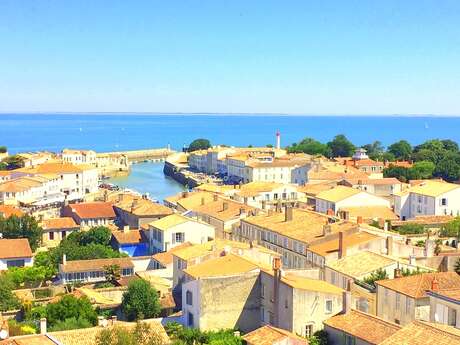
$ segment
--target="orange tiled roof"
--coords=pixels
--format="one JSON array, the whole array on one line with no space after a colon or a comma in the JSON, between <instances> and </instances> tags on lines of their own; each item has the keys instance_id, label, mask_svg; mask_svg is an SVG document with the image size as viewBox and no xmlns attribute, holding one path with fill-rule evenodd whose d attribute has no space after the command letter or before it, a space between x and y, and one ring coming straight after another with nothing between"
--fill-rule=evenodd
<instances>
[{"instance_id":1,"label":"orange tiled roof","mask_svg":"<svg viewBox=\"0 0 460 345\"><path fill-rule=\"evenodd\" d=\"M35 334L33 335L27 335L14 337L4 340L0 340L0 345L56 345L57 343L52 340L46 335L39 335Z\"/></svg>"},{"instance_id":2,"label":"orange tiled roof","mask_svg":"<svg viewBox=\"0 0 460 345\"><path fill-rule=\"evenodd\" d=\"M423 322L419 321L415 321L404 327L380 343L380 345L447 345L460 344L460 330L454 327L445 325Z\"/></svg>"},{"instance_id":3,"label":"orange tiled roof","mask_svg":"<svg viewBox=\"0 0 460 345\"><path fill-rule=\"evenodd\" d=\"M460 285L459 287L450 289L444 289L437 291L430 291L430 295L437 295L448 298L455 301L460 302Z\"/></svg>"},{"instance_id":4,"label":"orange tiled roof","mask_svg":"<svg viewBox=\"0 0 460 345\"><path fill-rule=\"evenodd\" d=\"M173 261L173 255L175 252L184 248L192 246L191 242L186 242L171 249L166 252L164 252L158 253L152 256L153 259L160 263L164 266L166 266L172 263Z\"/></svg>"},{"instance_id":5,"label":"orange tiled roof","mask_svg":"<svg viewBox=\"0 0 460 345\"><path fill-rule=\"evenodd\" d=\"M79 217L83 219L106 218L115 218L116 216L111 203L105 202L91 202L87 203L81 203L68 205Z\"/></svg>"},{"instance_id":6,"label":"orange tiled roof","mask_svg":"<svg viewBox=\"0 0 460 345\"><path fill-rule=\"evenodd\" d=\"M363 340L367 343L372 344L379 344L383 341L391 336L401 329L399 325L386 321L378 317L355 310L351 310L347 313L334 316L324 321L324 324L330 327L341 331Z\"/></svg>"},{"instance_id":7,"label":"orange tiled roof","mask_svg":"<svg viewBox=\"0 0 460 345\"><path fill-rule=\"evenodd\" d=\"M158 203L136 196L129 194L122 194L122 200L113 200L114 206L120 209L138 216L155 216L168 215L174 213L170 208Z\"/></svg>"},{"instance_id":8,"label":"orange tiled roof","mask_svg":"<svg viewBox=\"0 0 460 345\"><path fill-rule=\"evenodd\" d=\"M131 259L127 257L121 258L96 259L86 260L81 260L67 261L66 265L60 264L60 268L64 273L71 272L79 272L99 270L103 269L104 266L117 265L121 268L130 268L134 267L133 263Z\"/></svg>"},{"instance_id":9,"label":"orange tiled roof","mask_svg":"<svg viewBox=\"0 0 460 345\"><path fill-rule=\"evenodd\" d=\"M377 281L376 284L408 296L414 298L422 298L427 296L426 291L431 289L432 282L435 277L438 282L440 290L454 288L458 288L460 285L460 276L454 272L438 272L436 273L425 273L404 277Z\"/></svg>"},{"instance_id":10,"label":"orange tiled roof","mask_svg":"<svg viewBox=\"0 0 460 345\"><path fill-rule=\"evenodd\" d=\"M78 228L79 226L75 222L73 218L69 217L62 217L58 218L54 218L43 220L41 223L43 230L60 229L65 229Z\"/></svg>"},{"instance_id":11,"label":"orange tiled roof","mask_svg":"<svg viewBox=\"0 0 460 345\"><path fill-rule=\"evenodd\" d=\"M266 325L255 330L243 336L243 338L247 343L249 345L270 345L277 344L282 341L285 341L289 339L296 340L296 344L300 345L301 344L308 345L308 340L297 335L293 333L282 329L276 328L270 325Z\"/></svg>"},{"instance_id":12,"label":"orange tiled roof","mask_svg":"<svg viewBox=\"0 0 460 345\"><path fill-rule=\"evenodd\" d=\"M230 200L226 199L218 198L217 201L212 200L212 201L207 202L203 205L199 205L193 208L193 211L211 216L215 218L220 220L225 221L231 220L239 217L241 208L247 213L246 214L255 209L253 207ZM227 204L227 209L224 210L224 204Z\"/></svg>"},{"instance_id":13,"label":"orange tiled roof","mask_svg":"<svg viewBox=\"0 0 460 345\"><path fill-rule=\"evenodd\" d=\"M380 237L363 231L361 232L356 232L352 234L346 235L344 237L345 246L350 247L360 244L366 243L374 240L378 240ZM337 236L336 238L323 242L319 244L313 245L308 248L311 251L322 256L326 256L326 255L334 252L338 252L339 248L339 239Z\"/></svg>"},{"instance_id":14,"label":"orange tiled roof","mask_svg":"<svg viewBox=\"0 0 460 345\"><path fill-rule=\"evenodd\" d=\"M23 238L17 239L0 239L0 259L26 258L32 257L32 251L29 244L28 240Z\"/></svg>"},{"instance_id":15,"label":"orange tiled roof","mask_svg":"<svg viewBox=\"0 0 460 345\"><path fill-rule=\"evenodd\" d=\"M19 208L9 205L0 205L0 215L3 214L3 217L6 218L10 217L10 216L14 215L19 217L24 215L24 211L23 213Z\"/></svg>"},{"instance_id":16,"label":"orange tiled roof","mask_svg":"<svg viewBox=\"0 0 460 345\"><path fill-rule=\"evenodd\" d=\"M120 244L135 244L147 241L144 235L144 231L142 230L129 230L127 231L114 231L113 230L112 235L116 241Z\"/></svg>"}]
</instances>

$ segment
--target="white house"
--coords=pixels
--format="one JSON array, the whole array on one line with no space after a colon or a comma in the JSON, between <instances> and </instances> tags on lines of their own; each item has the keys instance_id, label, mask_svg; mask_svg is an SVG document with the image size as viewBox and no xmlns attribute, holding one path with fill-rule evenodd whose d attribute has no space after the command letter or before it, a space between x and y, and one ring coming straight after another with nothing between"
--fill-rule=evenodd
<instances>
[{"instance_id":1,"label":"white house","mask_svg":"<svg viewBox=\"0 0 460 345\"><path fill-rule=\"evenodd\" d=\"M92 165L96 163L96 152L91 150L80 150L64 149L61 154L62 158L63 161L69 163L76 165L83 164L88 164Z\"/></svg>"},{"instance_id":2,"label":"white house","mask_svg":"<svg viewBox=\"0 0 460 345\"><path fill-rule=\"evenodd\" d=\"M300 196L305 196L305 193L298 192L297 188L298 186L291 184L285 184L269 182L249 182L251 183L244 184L233 190L229 191L234 193L230 198L253 207L265 209L275 205L279 202L284 203L288 202L292 203L298 201Z\"/></svg>"},{"instance_id":3,"label":"white house","mask_svg":"<svg viewBox=\"0 0 460 345\"><path fill-rule=\"evenodd\" d=\"M28 240L23 238L19 239L0 239L0 271L5 270L11 267L29 267L33 265L33 255Z\"/></svg>"},{"instance_id":4,"label":"white house","mask_svg":"<svg viewBox=\"0 0 460 345\"><path fill-rule=\"evenodd\" d=\"M427 180L402 192L393 194L394 208L395 212L403 220L410 219L417 216L438 215L449 215L456 216L460 215L460 185L439 181Z\"/></svg>"},{"instance_id":5,"label":"white house","mask_svg":"<svg viewBox=\"0 0 460 345\"><path fill-rule=\"evenodd\" d=\"M381 206L390 207L390 202L385 199L368 193L358 189L339 185L331 189L320 192L315 196L316 200L315 211L323 213L328 213L328 210L332 210L334 215L337 215L341 208L365 206L367 207L372 206Z\"/></svg>"},{"instance_id":6,"label":"white house","mask_svg":"<svg viewBox=\"0 0 460 345\"><path fill-rule=\"evenodd\" d=\"M16 178L0 183L0 203L10 205L27 204L25 205L42 204L40 205L56 202L62 202L65 198L64 194L60 192L59 186L60 182L58 175L49 174L44 175L24 176Z\"/></svg>"},{"instance_id":7,"label":"white house","mask_svg":"<svg viewBox=\"0 0 460 345\"><path fill-rule=\"evenodd\" d=\"M214 227L201 221L177 214L173 214L152 222L148 224L148 237L151 251L155 253L168 251L173 248L186 242L189 242L193 244L199 244L207 242L215 237L215 231Z\"/></svg>"}]
</instances>

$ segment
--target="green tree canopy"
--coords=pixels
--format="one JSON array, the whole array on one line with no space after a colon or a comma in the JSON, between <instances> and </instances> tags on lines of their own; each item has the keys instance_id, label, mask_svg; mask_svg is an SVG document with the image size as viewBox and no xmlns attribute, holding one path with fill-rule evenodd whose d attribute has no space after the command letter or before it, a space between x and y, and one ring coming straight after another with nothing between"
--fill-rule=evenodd
<instances>
[{"instance_id":1,"label":"green tree canopy","mask_svg":"<svg viewBox=\"0 0 460 345\"><path fill-rule=\"evenodd\" d=\"M1 161L1 170L12 170L24 167L24 159L21 157L17 155L13 155L5 158Z\"/></svg>"},{"instance_id":2,"label":"green tree canopy","mask_svg":"<svg viewBox=\"0 0 460 345\"><path fill-rule=\"evenodd\" d=\"M380 269L377 270L373 272L369 275L363 279L363 282L367 284L375 286L375 284L374 283L379 280L384 280L390 278L385 270L380 268Z\"/></svg>"},{"instance_id":3,"label":"green tree canopy","mask_svg":"<svg viewBox=\"0 0 460 345\"><path fill-rule=\"evenodd\" d=\"M0 146L0 153L6 153L8 151L6 146Z\"/></svg>"},{"instance_id":4,"label":"green tree canopy","mask_svg":"<svg viewBox=\"0 0 460 345\"><path fill-rule=\"evenodd\" d=\"M362 146L367 152L369 158L376 160L382 160L384 152L384 149L381 142L379 141L374 141L373 143Z\"/></svg>"},{"instance_id":5,"label":"green tree canopy","mask_svg":"<svg viewBox=\"0 0 460 345\"><path fill-rule=\"evenodd\" d=\"M207 139L199 138L201 139L196 139L190 144L188 149L190 152L200 150L205 150L211 147L211 144L209 140Z\"/></svg>"},{"instance_id":6,"label":"green tree canopy","mask_svg":"<svg viewBox=\"0 0 460 345\"><path fill-rule=\"evenodd\" d=\"M160 313L161 309L157 292L154 288L151 287L149 283L141 279L136 279L138 280L131 281L128 286L128 290L123 294L122 303L122 310L128 320L132 321L147 318L157 317Z\"/></svg>"},{"instance_id":7,"label":"green tree canopy","mask_svg":"<svg viewBox=\"0 0 460 345\"><path fill-rule=\"evenodd\" d=\"M410 159L412 152L412 147L408 142L404 140L401 140L393 144L388 147L388 152L392 153L396 159L401 160L406 160Z\"/></svg>"},{"instance_id":8,"label":"green tree canopy","mask_svg":"<svg viewBox=\"0 0 460 345\"><path fill-rule=\"evenodd\" d=\"M13 293L12 291L15 287L10 277L3 273L0 273L0 312L5 311L12 310L16 309L20 307L20 303L17 297Z\"/></svg>"},{"instance_id":9,"label":"green tree canopy","mask_svg":"<svg viewBox=\"0 0 460 345\"><path fill-rule=\"evenodd\" d=\"M0 232L3 236L3 238L15 239L20 238L27 238L33 251L40 245L42 237L43 230L38 224L35 218L29 215L25 215L20 217L13 215L7 218L0 217Z\"/></svg>"},{"instance_id":10,"label":"green tree canopy","mask_svg":"<svg viewBox=\"0 0 460 345\"><path fill-rule=\"evenodd\" d=\"M434 170L433 176L440 177L445 180L451 182L459 180L460 176L460 154L452 152L449 151L442 157L436 165L435 172Z\"/></svg>"},{"instance_id":11,"label":"green tree canopy","mask_svg":"<svg viewBox=\"0 0 460 345\"><path fill-rule=\"evenodd\" d=\"M294 143L287 148L289 153L304 153L312 155L317 155L330 156L330 151L328 146L312 138L306 138L297 144L298 143Z\"/></svg>"},{"instance_id":12,"label":"green tree canopy","mask_svg":"<svg viewBox=\"0 0 460 345\"><path fill-rule=\"evenodd\" d=\"M329 142L328 142L327 146L329 147L330 151L332 157L348 157L353 155L355 148L355 146L347 139L345 135L341 134L336 136L335 136L333 140Z\"/></svg>"},{"instance_id":13,"label":"green tree canopy","mask_svg":"<svg viewBox=\"0 0 460 345\"><path fill-rule=\"evenodd\" d=\"M72 295L64 295L57 303L51 303L46 306L46 318L51 327L61 322L71 319L79 320L78 322L82 323L85 319L89 325L95 325L97 318L97 314L87 297L77 298Z\"/></svg>"},{"instance_id":14,"label":"green tree canopy","mask_svg":"<svg viewBox=\"0 0 460 345\"><path fill-rule=\"evenodd\" d=\"M456 218L446 224L441 228L440 235L442 237L459 237L460 235L460 217L456 217Z\"/></svg>"}]
</instances>

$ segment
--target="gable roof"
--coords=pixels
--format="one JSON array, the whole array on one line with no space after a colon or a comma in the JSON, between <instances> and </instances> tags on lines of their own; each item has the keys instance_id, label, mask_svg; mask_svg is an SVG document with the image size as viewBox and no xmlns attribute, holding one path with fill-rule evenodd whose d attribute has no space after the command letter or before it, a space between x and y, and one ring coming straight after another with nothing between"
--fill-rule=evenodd
<instances>
[{"instance_id":1,"label":"gable roof","mask_svg":"<svg viewBox=\"0 0 460 345\"><path fill-rule=\"evenodd\" d=\"M296 340L296 344L300 345L301 344L308 345L308 340L288 331L268 325L266 325L246 334L242 338L250 345L270 345L277 344L282 341L289 339Z\"/></svg>"},{"instance_id":2,"label":"gable roof","mask_svg":"<svg viewBox=\"0 0 460 345\"><path fill-rule=\"evenodd\" d=\"M147 238L144 235L144 230L138 230L132 229L134 230L126 230L112 231L112 236L115 241L119 244L137 244L143 242L148 242Z\"/></svg>"},{"instance_id":3,"label":"gable roof","mask_svg":"<svg viewBox=\"0 0 460 345\"><path fill-rule=\"evenodd\" d=\"M185 269L184 272L196 279L211 277L220 277L236 275L250 272L259 269L258 265L238 255L232 254L231 253L220 257L211 259L199 264L194 265Z\"/></svg>"},{"instance_id":4,"label":"gable roof","mask_svg":"<svg viewBox=\"0 0 460 345\"><path fill-rule=\"evenodd\" d=\"M460 344L460 330L454 327L445 325L423 322L419 321L415 321L407 325L380 343L380 345L447 345Z\"/></svg>"},{"instance_id":5,"label":"gable roof","mask_svg":"<svg viewBox=\"0 0 460 345\"><path fill-rule=\"evenodd\" d=\"M335 261L330 262L325 265L329 267L334 270L344 274L350 277L359 278L365 275L373 272L381 268L384 268L393 264L397 263L397 261L389 257L378 254L368 251L362 251L353 255L347 256Z\"/></svg>"},{"instance_id":6,"label":"gable roof","mask_svg":"<svg viewBox=\"0 0 460 345\"><path fill-rule=\"evenodd\" d=\"M356 217L360 216L364 219L374 219L378 218L388 220L399 220L399 218L390 207L385 206L381 205L371 206L341 207L338 211L348 212L349 217Z\"/></svg>"},{"instance_id":7,"label":"gable roof","mask_svg":"<svg viewBox=\"0 0 460 345\"><path fill-rule=\"evenodd\" d=\"M141 198L128 194L122 194L123 200L117 201L115 202L114 206L126 212L131 213L138 216L160 216L172 214L173 212L170 208L158 203L152 201L147 199Z\"/></svg>"},{"instance_id":8,"label":"gable roof","mask_svg":"<svg viewBox=\"0 0 460 345\"><path fill-rule=\"evenodd\" d=\"M409 191L413 193L435 197L439 196L450 191L460 188L460 185L449 183L443 181L431 180L427 180L415 186L410 188Z\"/></svg>"},{"instance_id":9,"label":"gable roof","mask_svg":"<svg viewBox=\"0 0 460 345\"><path fill-rule=\"evenodd\" d=\"M152 256L152 258L164 266L166 266L172 263L173 261L173 253L174 253L184 248L186 248L191 246L193 245L189 242L185 242L171 249L166 252L161 252L156 254Z\"/></svg>"},{"instance_id":10,"label":"gable roof","mask_svg":"<svg viewBox=\"0 0 460 345\"><path fill-rule=\"evenodd\" d=\"M24 215L24 212L23 212L18 208L14 206L10 205L0 205L0 215L3 215L4 218L7 218L13 215L20 217L20 216Z\"/></svg>"},{"instance_id":11,"label":"gable roof","mask_svg":"<svg viewBox=\"0 0 460 345\"><path fill-rule=\"evenodd\" d=\"M162 231L165 231L171 228L184 223L189 222L197 222L197 221L191 218L175 213L170 215L154 221L149 223L149 226L151 226Z\"/></svg>"},{"instance_id":12,"label":"gable roof","mask_svg":"<svg viewBox=\"0 0 460 345\"><path fill-rule=\"evenodd\" d=\"M31 258L33 254L29 244L28 240L24 238L20 238L18 239L0 239L0 259L28 258Z\"/></svg>"},{"instance_id":13,"label":"gable roof","mask_svg":"<svg viewBox=\"0 0 460 345\"><path fill-rule=\"evenodd\" d=\"M308 250L322 256L326 256L328 254L339 251L339 238L336 236L331 236L332 238L321 243L311 245ZM364 231L361 231L349 234L344 233L344 243L346 247L350 247L368 242L379 239L380 237L376 235L368 233Z\"/></svg>"},{"instance_id":14,"label":"gable roof","mask_svg":"<svg viewBox=\"0 0 460 345\"><path fill-rule=\"evenodd\" d=\"M241 210L245 210L246 214L255 209L247 205L230 200L224 199L218 197L217 200L206 202L202 206L201 204L192 208L194 212L205 214L212 217L225 222L237 218L239 218Z\"/></svg>"},{"instance_id":15,"label":"gable roof","mask_svg":"<svg viewBox=\"0 0 460 345\"><path fill-rule=\"evenodd\" d=\"M376 281L376 284L413 298L422 298L427 296L426 291L431 289L433 279L436 278L440 290L452 288L456 288L460 286L460 276L454 272L438 272L434 273L425 273L399 278Z\"/></svg>"},{"instance_id":16,"label":"gable roof","mask_svg":"<svg viewBox=\"0 0 460 345\"><path fill-rule=\"evenodd\" d=\"M316 195L316 198L324 200L331 202L338 202L346 199L350 197L364 192L361 190L349 187L339 185L331 189L327 190L321 192Z\"/></svg>"},{"instance_id":17,"label":"gable roof","mask_svg":"<svg viewBox=\"0 0 460 345\"><path fill-rule=\"evenodd\" d=\"M79 218L84 219L106 218L113 219L116 217L112 204L107 202L88 202L86 203L82 203L72 204L68 206Z\"/></svg>"},{"instance_id":18,"label":"gable roof","mask_svg":"<svg viewBox=\"0 0 460 345\"><path fill-rule=\"evenodd\" d=\"M383 341L391 336L401 329L399 325L386 321L376 316L368 314L352 309L347 313L334 316L324 321L324 324L332 328L339 330L355 337L361 339L370 344L379 344Z\"/></svg>"},{"instance_id":19,"label":"gable roof","mask_svg":"<svg viewBox=\"0 0 460 345\"><path fill-rule=\"evenodd\" d=\"M78 228L79 226L77 225L72 217L60 217L58 218L52 218L43 220L41 223L43 230L66 229L74 228Z\"/></svg>"}]
</instances>

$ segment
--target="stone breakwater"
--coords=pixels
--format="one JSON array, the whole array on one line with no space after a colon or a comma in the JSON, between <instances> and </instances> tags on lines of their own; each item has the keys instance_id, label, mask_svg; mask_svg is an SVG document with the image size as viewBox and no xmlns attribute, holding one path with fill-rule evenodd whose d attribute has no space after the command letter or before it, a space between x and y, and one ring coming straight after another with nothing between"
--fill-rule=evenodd
<instances>
[{"instance_id":1,"label":"stone breakwater","mask_svg":"<svg viewBox=\"0 0 460 345\"><path fill-rule=\"evenodd\" d=\"M121 155L127 157L130 163L134 163L149 160L164 160L176 152L172 150L167 148L159 148L155 149L134 150L128 151L108 152L104 154L116 156L117 155Z\"/></svg>"}]
</instances>

